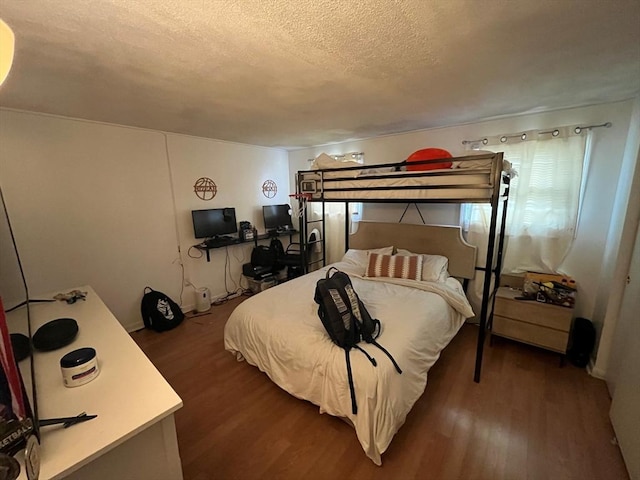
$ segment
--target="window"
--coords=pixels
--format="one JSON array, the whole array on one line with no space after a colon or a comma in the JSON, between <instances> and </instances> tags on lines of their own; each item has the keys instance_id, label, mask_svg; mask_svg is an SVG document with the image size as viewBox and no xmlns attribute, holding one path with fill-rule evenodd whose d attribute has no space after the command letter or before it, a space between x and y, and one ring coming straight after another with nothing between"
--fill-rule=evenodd
<instances>
[{"instance_id":1,"label":"window","mask_svg":"<svg viewBox=\"0 0 640 480\"><path fill-rule=\"evenodd\" d=\"M487 150L504 152L504 158L510 162L519 175L512 180L508 206L506 231L507 239L503 268L505 272L537 271L546 272L556 272L568 252L575 235L581 194L583 167L585 156L585 135L571 134L570 128L565 128L563 134L549 139L522 140L519 135L517 143L503 142L486 146ZM486 238L490 222L491 206L482 204L464 205L461 211L461 221L471 243L482 244L482 238ZM539 137L543 134L528 132L527 138Z\"/></svg>"}]
</instances>

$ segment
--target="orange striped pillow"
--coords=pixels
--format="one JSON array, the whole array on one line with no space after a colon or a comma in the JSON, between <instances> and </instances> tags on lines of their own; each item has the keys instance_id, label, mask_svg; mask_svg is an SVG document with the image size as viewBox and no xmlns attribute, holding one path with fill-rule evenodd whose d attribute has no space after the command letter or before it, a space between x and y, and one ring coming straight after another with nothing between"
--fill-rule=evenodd
<instances>
[{"instance_id":1,"label":"orange striped pillow","mask_svg":"<svg viewBox=\"0 0 640 480\"><path fill-rule=\"evenodd\" d=\"M384 277L408 279L417 280L421 280L422 274L422 257L419 255L396 256L371 253L369 253L369 258L367 270L365 276L370 277Z\"/></svg>"}]
</instances>

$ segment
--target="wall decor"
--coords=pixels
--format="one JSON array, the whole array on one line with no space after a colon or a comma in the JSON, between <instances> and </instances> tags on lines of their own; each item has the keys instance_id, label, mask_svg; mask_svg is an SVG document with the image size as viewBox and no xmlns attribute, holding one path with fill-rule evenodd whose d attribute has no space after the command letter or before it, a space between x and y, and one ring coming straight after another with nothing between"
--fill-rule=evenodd
<instances>
[{"instance_id":1,"label":"wall decor","mask_svg":"<svg viewBox=\"0 0 640 480\"><path fill-rule=\"evenodd\" d=\"M213 199L217 193L217 186L213 180L207 177L202 177L195 181L194 187L194 191L198 198L205 201Z\"/></svg>"},{"instance_id":2,"label":"wall decor","mask_svg":"<svg viewBox=\"0 0 640 480\"><path fill-rule=\"evenodd\" d=\"M265 197L270 198L276 197L275 196L277 192L277 184L272 180L267 180L263 183L262 187L262 191Z\"/></svg>"}]
</instances>

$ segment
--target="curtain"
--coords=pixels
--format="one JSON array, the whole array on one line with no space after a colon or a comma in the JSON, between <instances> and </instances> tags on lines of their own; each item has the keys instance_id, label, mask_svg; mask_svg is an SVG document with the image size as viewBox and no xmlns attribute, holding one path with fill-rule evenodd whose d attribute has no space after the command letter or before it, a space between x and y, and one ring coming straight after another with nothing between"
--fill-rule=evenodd
<instances>
[{"instance_id":1,"label":"curtain","mask_svg":"<svg viewBox=\"0 0 640 480\"><path fill-rule=\"evenodd\" d=\"M557 272L568 252L575 236L580 202L586 139L584 135L565 135L555 138L530 140L486 146L487 150L504 152L504 158L510 162L518 174L511 182L506 225L506 244L503 266L503 272L514 272L533 271L551 273ZM485 245L489 229L491 209L487 204L467 204L461 209L462 225L471 243Z\"/></svg>"},{"instance_id":2,"label":"curtain","mask_svg":"<svg viewBox=\"0 0 640 480\"><path fill-rule=\"evenodd\" d=\"M494 152L502 151L517 173L516 177L511 179L506 225L502 273L516 273L529 271L557 273L570 248L575 235L584 184L583 173L587 171L585 153L587 136L574 134L570 128L564 128L554 138L538 139L541 135L537 132L529 132L525 135L492 139L485 148ZM461 209L461 222L467 241L478 247L477 266L485 266L491 214L491 206L484 204L464 204ZM475 313L479 316L484 284L484 272L477 272L476 278L469 285L468 296ZM532 138L536 140L524 140L523 136Z\"/></svg>"}]
</instances>

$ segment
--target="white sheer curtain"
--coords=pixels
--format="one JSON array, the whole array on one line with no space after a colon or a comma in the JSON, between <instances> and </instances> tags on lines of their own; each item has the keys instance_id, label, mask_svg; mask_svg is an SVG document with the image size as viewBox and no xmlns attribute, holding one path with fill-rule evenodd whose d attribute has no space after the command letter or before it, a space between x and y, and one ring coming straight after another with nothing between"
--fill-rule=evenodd
<instances>
[{"instance_id":1,"label":"white sheer curtain","mask_svg":"<svg viewBox=\"0 0 640 480\"><path fill-rule=\"evenodd\" d=\"M567 127L564 132L558 130L557 137L531 140L521 140L515 143L508 142L485 146L487 150L504 152L504 158L511 162L518 175L511 183L506 226L506 247L503 262L503 272L514 272L533 271L551 273L557 272L569 250L574 239L577 224L585 159L586 135L570 134ZM480 204L466 204L461 211L461 221L469 241L479 246L481 252L486 243L490 221L491 206ZM543 136L536 132L528 132L527 138Z\"/></svg>"}]
</instances>

